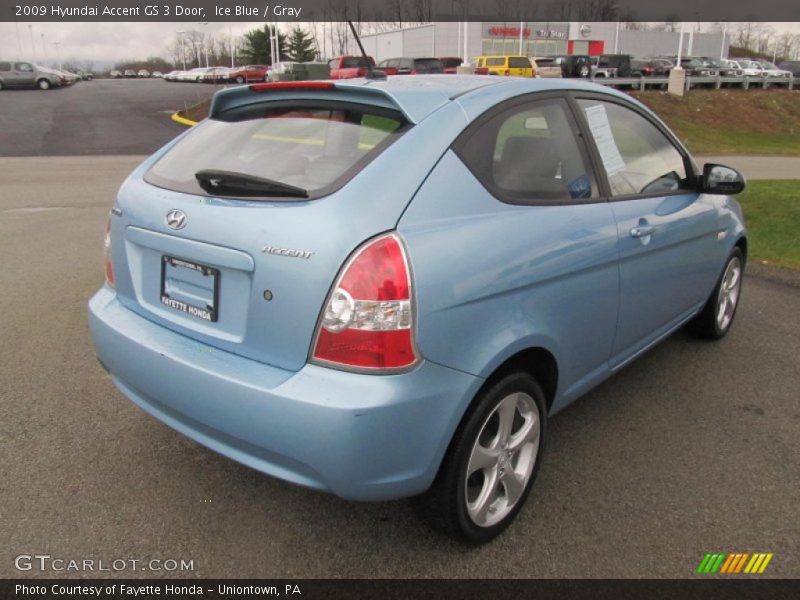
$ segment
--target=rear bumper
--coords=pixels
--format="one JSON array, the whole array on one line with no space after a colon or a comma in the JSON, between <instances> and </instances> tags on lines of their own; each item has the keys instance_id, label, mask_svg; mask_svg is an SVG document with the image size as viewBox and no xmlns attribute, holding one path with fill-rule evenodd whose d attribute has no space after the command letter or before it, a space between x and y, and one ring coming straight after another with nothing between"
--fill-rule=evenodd
<instances>
[{"instance_id":1,"label":"rear bumper","mask_svg":"<svg viewBox=\"0 0 800 600\"><path fill-rule=\"evenodd\" d=\"M308 365L293 373L213 348L153 323L120 305L114 292L105 286L89 302L89 323L97 355L121 391L144 410L176 430L219 453L272 476L355 500L380 500L415 495L429 487L461 415L482 382L479 378L425 361L410 373L388 376L363 375Z\"/></svg>"}]
</instances>

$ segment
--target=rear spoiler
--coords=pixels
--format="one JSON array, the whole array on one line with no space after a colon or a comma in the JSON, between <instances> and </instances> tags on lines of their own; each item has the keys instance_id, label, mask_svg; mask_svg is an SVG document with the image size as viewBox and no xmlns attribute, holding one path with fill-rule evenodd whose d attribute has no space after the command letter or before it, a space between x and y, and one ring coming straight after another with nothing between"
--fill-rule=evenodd
<instances>
[{"instance_id":1,"label":"rear spoiler","mask_svg":"<svg viewBox=\"0 0 800 600\"><path fill-rule=\"evenodd\" d=\"M383 89L366 85L338 85L333 81L318 81L314 80L258 83L221 90L214 95L209 111L209 119L223 119L226 112L251 105L272 101L297 100L332 100L370 105L400 112L412 123L419 122L416 118L402 107L390 94Z\"/></svg>"}]
</instances>

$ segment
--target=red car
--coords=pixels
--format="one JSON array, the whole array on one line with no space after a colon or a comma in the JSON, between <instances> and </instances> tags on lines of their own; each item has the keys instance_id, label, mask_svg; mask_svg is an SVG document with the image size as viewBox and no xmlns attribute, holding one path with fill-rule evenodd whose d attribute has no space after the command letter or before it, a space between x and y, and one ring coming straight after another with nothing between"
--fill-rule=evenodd
<instances>
[{"instance_id":1,"label":"red car","mask_svg":"<svg viewBox=\"0 0 800 600\"><path fill-rule=\"evenodd\" d=\"M253 81L259 81L257 82L267 81L270 67L266 65L248 65L236 69L230 73L229 80L240 84Z\"/></svg>"},{"instance_id":2,"label":"red car","mask_svg":"<svg viewBox=\"0 0 800 600\"><path fill-rule=\"evenodd\" d=\"M368 57L342 56L329 60L330 72L330 79L345 79L363 77L367 74L370 66L375 67L375 62L372 57Z\"/></svg>"}]
</instances>

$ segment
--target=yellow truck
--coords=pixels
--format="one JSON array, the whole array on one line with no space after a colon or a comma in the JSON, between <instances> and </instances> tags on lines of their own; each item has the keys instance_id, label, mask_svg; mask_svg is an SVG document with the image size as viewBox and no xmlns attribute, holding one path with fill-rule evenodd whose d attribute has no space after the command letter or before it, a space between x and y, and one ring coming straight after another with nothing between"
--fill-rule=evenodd
<instances>
[{"instance_id":1,"label":"yellow truck","mask_svg":"<svg viewBox=\"0 0 800 600\"><path fill-rule=\"evenodd\" d=\"M533 77L537 74L535 69L528 57L516 55L485 55L476 57L472 61L476 74L484 74L510 76Z\"/></svg>"}]
</instances>

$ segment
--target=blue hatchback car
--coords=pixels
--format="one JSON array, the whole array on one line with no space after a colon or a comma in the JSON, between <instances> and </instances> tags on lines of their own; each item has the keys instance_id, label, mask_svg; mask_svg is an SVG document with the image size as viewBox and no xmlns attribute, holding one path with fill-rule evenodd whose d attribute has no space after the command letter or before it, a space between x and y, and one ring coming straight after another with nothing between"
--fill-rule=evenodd
<instances>
[{"instance_id":1,"label":"blue hatchback car","mask_svg":"<svg viewBox=\"0 0 800 600\"><path fill-rule=\"evenodd\" d=\"M123 393L151 415L207 447L272 476L355 500L378 500L412 496L431 522L451 535L475 543L487 541L507 527L523 505L541 463L548 418L686 323L706 338L721 338L729 331L740 295L747 243L740 206L730 197L745 187L741 174L721 165L696 166L686 149L655 115L629 96L603 87L571 81L436 75L384 80L261 83L223 91L214 96L209 117L146 160L122 185L110 216L106 239L106 283L89 302L90 324L97 355Z\"/></svg>"}]
</instances>

